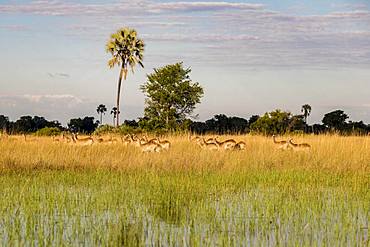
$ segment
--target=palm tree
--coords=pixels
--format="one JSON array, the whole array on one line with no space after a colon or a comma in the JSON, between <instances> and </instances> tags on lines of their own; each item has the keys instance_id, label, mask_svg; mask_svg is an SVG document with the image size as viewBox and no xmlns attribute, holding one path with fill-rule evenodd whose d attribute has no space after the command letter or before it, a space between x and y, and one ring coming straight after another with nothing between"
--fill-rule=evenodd
<instances>
[{"instance_id":1,"label":"palm tree","mask_svg":"<svg viewBox=\"0 0 370 247\"><path fill-rule=\"evenodd\" d=\"M116 121L116 125L119 126L120 102L120 93L121 89L122 79L126 80L129 66L134 74L134 68L137 63L142 67L144 67L143 62L144 43L143 40L138 38L136 30L125 27L127 28L120 28L117 32L112 34L109 40L106 45L106 51L112 55L112 58L108 62L109 67L112 68L116 65L120 66L120 72L119 77L116 104L117 112Z\"/></svg>"},{"instance_id":2,"label":"palm tree","mask_svg":"<svg viewBox=\"0 0 370 247\"><path fill-rule=\"evenodd\" d=\"M305 121L305 128L307 128L307 119L310 114L312 109L310 105L308 104L304 104L301 109L301 111L303 114Z\"/></svg>"},{"instance_id":3,"label":"palm tree","mask_svg":"<svg viewBox=\"0 0 370 247\"><path fill-rule=\"evenodd\" d=\"M100 104L97 108L97 110L96 110L99 115L100 113L100 124L104 123L102 121L102 115L105 114L105 113L107 110L106 106L104 104Z\"/></svg>"},{"instance_id":4,"label":"palm tree","mask_svg":"<svg viewBox=\"0 0 370 247\"><path fill-rule=\"evenodd\" d=\"M119 112L117 107L113 107L110 113L111 114L113 115L113 126L115 126L116 119L118 116ZM118 128L118 125L117 126Z\"/></svg>"}]
</instances>

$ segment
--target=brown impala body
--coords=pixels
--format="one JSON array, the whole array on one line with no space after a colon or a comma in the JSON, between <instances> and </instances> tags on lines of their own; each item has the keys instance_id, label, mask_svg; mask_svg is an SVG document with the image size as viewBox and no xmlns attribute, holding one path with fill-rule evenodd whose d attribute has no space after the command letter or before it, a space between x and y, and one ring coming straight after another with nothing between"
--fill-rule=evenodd
<instances>
[{"instance_id":1,"label":"brown impala body","mask_svg":"<svg viewBox=\"0 0 370 247\"><path fill-rule=\"evenodd\" d=\"M221 142L217 140L217 136L215 139L214 137L214 143L222 150L233 150L234 148L237 143L234 139L229 139L225 141L221 141Z\"/></svg>"},{"instance_id":2,"label":"brown impala body","mask_svg":"<svg viewBox=\"0 0 370 247\"><path fill-rule=\"evenodd\" d=\"M78 134L73 133L72 136L73 142L77 144L85 146L90 145L91 145L95 142L94 141L92 137L80 138L76 135Z\"/></svg>"},{"instance_id":3,"label":"brown impala body","mask_svg":"<svg viewBox=\"0 0 370 247\"><path fill-rule=\"evenodd\" d=\"M311 145L310 145L306 143L293 143L292 139L289 139L289 144L294 151L307 151L311 149Z\"/></svg>"}]
</instances>

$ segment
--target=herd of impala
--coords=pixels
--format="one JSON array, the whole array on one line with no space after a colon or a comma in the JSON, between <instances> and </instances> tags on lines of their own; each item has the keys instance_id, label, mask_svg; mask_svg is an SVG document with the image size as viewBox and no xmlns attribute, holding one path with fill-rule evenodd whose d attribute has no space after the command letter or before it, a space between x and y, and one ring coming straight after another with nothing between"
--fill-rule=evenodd
<instances>
[{"instance_id":1,"label":"herd of impala","mask_svg":"<svg viewBox=\"0 0 370 247\"><path fill-rule=\"evenodd\" d=\"M140 137L133 134L128 134L119 138L111 137L113 136L106 137L96 136L80 137L75 133L62 133L60 137L53 136L53 142L76 144L77 145L87 146L95 144L112 144L121 143L125 145L133 145L141 149L142 152L157 152L168 151L171 146L171 142L167 140L162 140L159 138L148 139L145 135ZM206 139L198 136L193 137L189 136L188 140L196 144L202 149L219 151L236 150L246 150L246 143L243 141L237 141L234 139L229 139L221 141L216 137ZM306 151L311 150L311 145L304 143L294 143L292 138L278 141L275 135L273 135L272 139L277 148L281 150ZM37 138L24 135L24 142L29 142L36 141Z\"/></svg>"}]
</instances>

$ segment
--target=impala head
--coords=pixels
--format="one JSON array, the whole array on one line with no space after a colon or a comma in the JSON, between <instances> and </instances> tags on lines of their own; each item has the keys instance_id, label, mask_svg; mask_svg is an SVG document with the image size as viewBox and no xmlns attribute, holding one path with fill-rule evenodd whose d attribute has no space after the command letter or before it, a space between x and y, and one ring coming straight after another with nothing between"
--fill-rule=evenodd
<instances>
[{"instance_id":1,"label":"impala head","mask_svg":"<svg viewBox=\"0 0 370 247\"><path fill-rule=\"evenodd\" d=\"M242 141L237 144L241 150L244 150L246 147L246 143Z\"/></svg>"}]
</instances>

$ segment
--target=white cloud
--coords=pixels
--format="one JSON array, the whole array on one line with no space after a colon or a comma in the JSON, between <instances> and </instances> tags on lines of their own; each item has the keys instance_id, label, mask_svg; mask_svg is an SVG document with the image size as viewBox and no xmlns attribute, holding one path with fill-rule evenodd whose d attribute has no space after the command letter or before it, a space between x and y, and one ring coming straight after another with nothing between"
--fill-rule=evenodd
<instances>
[{"instance_id":1,"label":"white cloud","mask_svg":"<svg viewBox=\"0 0 370 247\"><path fill-rule=\"evenodd\" d=\"M345 10L319 15L297 15L270 10L260 4L217 1L208 2L204 1L199 2L175 1L163 3L146 0L123 1L97 4L82 4L70 1L48 0L19 4L0 4L0 12L13 13L28 13L44 15L74 15L88 17L79 19L71 24L64 24L62 31L69 37L88 39L93 42L100 42L119 26L131 26L138 29L141 35L153 48L161 47L160 42L171 42L175 43L166 52L166 56L178 59L192 61L199 64L203 63L225 65L225 63L234 65L260 67L309 67L324 68L336 66L351 67L365 67L370 65L370 11L365 9ZM175 50L179 47L189 46L189 50ZM62 78L64 76L51 73L49 76ZM207 13L194 13L194 11L207 11ZM146 59L154 56L146 53ZM108 13L111 18L105 18ZM207 49L200 49L206 45Z\"/></svg>"},{"instance_id":2,"label":"white cloud","mask_svg":"<svg viewBox=\"0 0 370 247\"><path fill-rule=\"evenodd\" d=\"M55 0L43 0L41 1L33 1L29 3L17 4L4 4L0 5L0 13L24 13L40 15L50 15L54 16L73 15L110 15L131 16L136 14L139 12L148 12L156 13L168 11L209 11L232 10L256 10L261 9L265 6L261 4L238 3L226 2L178 2L156 3L152 1L140 0L100 4L85 4L70 2Z\"/></svg>"},{"instance_id":3,"label":"white cloud","mask_svg":"<svg viewBox=\"0 0 370 247\"><path fill-rule=\"evenodd\" d=\"M164 41L182 41L203 42L210 42L231 41L253 41L258 40L260 39L256 36L242 35L220 35L222 34L216 35L205 35L197 34L193 35L179 34L166 34L156 35L152 34L154 35L143 35L143 37L149 40Z\"/></svg>"},{"instance_id":4,"label":"white cloud","mask_svg":"<svg viewBox=\"0 0 370 247\"><path fill-rule=\"evenodd\" d=\"M120 15L132 15L135 10L139 10L144 2L139 0L127 2L112 3L104 4L83 4L72 2L63 1L57 0L44 0L40 1L32 1L28 3L18 4L0 4L0 13L22 13L40 15L62 16L67 15L100 15L115 14L120 13Z\"/></svg>"},{"instance_id":5,"label":"white cloud","mask_svg":"<svg viewBox=\"0 0 370 247\"><path fill-rule=\"evenodd\" d=\"M175 11L210 11L231 10L259 10L264 8L263 4L240 3L224 2L169 2L165 3L153 4L149 7L151 12Z\"/></svg>"}]
</instances>

